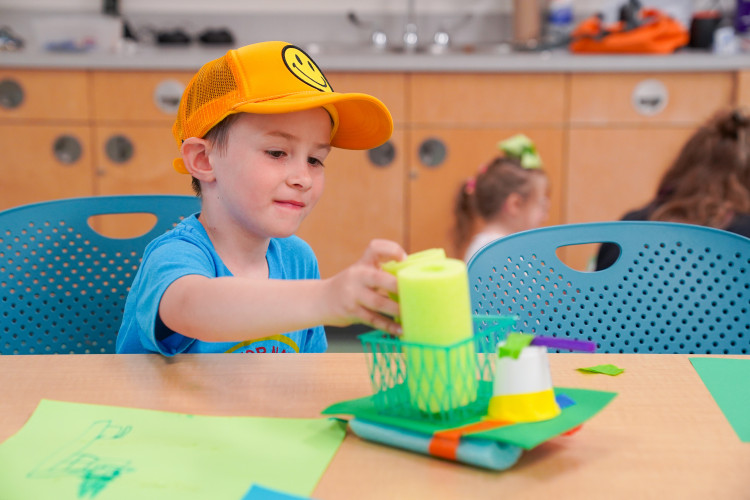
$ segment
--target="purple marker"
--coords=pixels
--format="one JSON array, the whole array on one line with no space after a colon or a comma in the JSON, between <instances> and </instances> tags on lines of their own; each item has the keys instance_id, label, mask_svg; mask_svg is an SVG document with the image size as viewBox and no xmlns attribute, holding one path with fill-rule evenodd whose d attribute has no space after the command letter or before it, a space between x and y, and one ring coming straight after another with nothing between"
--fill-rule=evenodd
<instances>
[{"instance_id":1,"label":"purple marker","mask_svg":"<svg viewBox=\"0 0 750 500\"><path fill-rule=\"evenodd\" d=\"M530 345L542 346L555 349L561 349L574 351L591 352L595 352L596 348L596 344L594 342L581 340L559 338L547 336L535 336L531 342Z\"/></svg>"}]
</instances>

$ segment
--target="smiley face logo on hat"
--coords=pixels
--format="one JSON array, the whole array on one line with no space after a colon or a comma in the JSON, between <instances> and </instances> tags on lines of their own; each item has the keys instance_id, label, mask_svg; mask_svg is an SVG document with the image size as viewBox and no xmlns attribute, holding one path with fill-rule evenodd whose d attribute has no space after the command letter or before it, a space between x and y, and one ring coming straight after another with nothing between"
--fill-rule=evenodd
<instances>
[{"instance_id":1,"label":"smiley face logo on hat","mask_svg":"<svg viewBox=\"0 0 750 500\"><path fill-rule=\"evenodd\" d=\"M328 81L316 63L301 49L293 45L287 45L282 50L282 58L285 64L292 74L301 81L310 86L322 92L331 92L333 91Z\"/></svg>"}]
</instances>

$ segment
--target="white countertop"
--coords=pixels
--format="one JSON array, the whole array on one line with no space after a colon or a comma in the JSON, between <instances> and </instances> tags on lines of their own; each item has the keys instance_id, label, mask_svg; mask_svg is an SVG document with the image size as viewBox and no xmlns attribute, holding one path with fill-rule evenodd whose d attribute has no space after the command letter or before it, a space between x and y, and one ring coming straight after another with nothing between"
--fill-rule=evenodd
<instances>
[{"instance_id":1,"label":"white countertop","mask_svg":"<svg viewBox=\"0 0 750 500\"><path fill-rule=\"evenodd\" d=\"M727 71L750 68L750 54L716 55L705 52L680 52L670 55L575 55L563 50L554 51L501 54L483 53L417 54L332 52L309 53L325 71L382 72L562 72L682 72ZM203 64L224 54L228 47L175 47L133 46L118 53L55 53L29 49L16 52L0 52L0 68L53 69L146 70L195 70Z\"/></svg>"},{"instance_id":2,"label":"white countertop","mask_svg":"<svg viewBox=\"0 0 750 500\"><path fill-rule=\"evenodd\" d=\"M183 27L192 37L204 27L225 26L235 35L237 47L263 40L285 40L298 45L310 55L324 71L379 72L599 72L672 72L733 71L750 67L750 52L733 55L716 55L707 51L683 50L671 55L574 55L563 49L537 52L513 52L507 42L509 31L507 15L474 15L466 26L454 30L450 43L463 50L455 49L446 54L381 52L368 48L369 40L362 39L366 32L346 20L345 15L315 14L291 16L281 14L249 15L245 14L204 16L168 14L130 15L126 21L142 42L120 42L118 51L103 52L65 53L44 51L33 26L34 16L27 12L3 12L3 19L27 44L18 52L0 52L0 68L56 69L196 71L203 64L224 54L230 46L208 46L196 43L179 47L156 45L148 34L157 28ZM430 42L430 36L441 23L439 18L423 17L419 19L422 45ZM402 29L403 18L396 16L382 19L379 25L389 29L389 43L396 41ZM65 15L52 18L52 27L56 19L71 19ZM450 17L445 22L449 26L455 24ZM355 50L357 44L364 49Z\"/></svg>"}]
</instances>

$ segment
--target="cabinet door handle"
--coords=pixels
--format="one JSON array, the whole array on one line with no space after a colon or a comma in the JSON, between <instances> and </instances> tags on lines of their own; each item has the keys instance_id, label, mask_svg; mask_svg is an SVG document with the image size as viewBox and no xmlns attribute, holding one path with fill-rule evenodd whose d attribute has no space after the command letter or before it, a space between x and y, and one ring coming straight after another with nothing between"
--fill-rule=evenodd
<instances>
[{"instance_id":1,"label":"cabinet door handle","mask_svg":"<svg viewBox=\"0 0 750 500\"><path fill-rule=\"evenodd\" d=\"M396 152L395 147L391 141L387 141L387 142L375 148L368 150L367 153L370 162L376 167L382 168L387 167L394 161Z\"/></svg>"},{"instance_id":2,"label":"cabinet door handle","mask_svg":"<svg viewBox=\"0 0 750 500\"><path fill-rule=\"evenodd\" d=\"M105 142L105 151L106 155L113 163L120 164L128 162L134 156L134 146L131 140L125 136L121 135L113 135Z\"/></svg>"},{"instance_id":3,"label":"cabinet door handle","mask_svg":"<svg viewBox=\"0 0 750 500\"><path fill-rule=\"evenodd\" d=\"M419 147L418 154L420 161L425 167L434 168L440 167L444 162L447 156L447 148L445 144L442 140L434 138L428 138L421 143Z\"/></svg>"},{"instance_id":4,"label":"cabinet door handle","mask_svg":"<svg viewBox=\"0 0 750 500\"><path fill-rule=\"evenodd\" d=\"M640 81L634 88L631 97L631 102L636 112L645 116L652 116L661 113L667 105L669 98L669 92L667 87L659 80L651 78Z\"/></svg>"},{"instance_id":5,"label":"cabinet door handle","mask_svg":"<svg viewBox=\"0 0 750 500\"><path fill-rule=\"evenodd\" d=\"M75 137L71 135L61 135L56 138L53 143L53 154L59 162L65 165L71 165L77 162L80 158L82 154L82 147L80 141Z\"/></svg>"},{"instance_id":6,"label":"cabinet door handle","mask_svg":"<svg viewBox=\"0 0 750 500\"><path fill-rule=\"evenodd\" d=\"M17 81L10 79L5 79L0 82L0 107L10 110L19 107L22 103L24 99L24 92L22 87Z\"/></svg>"},{"instance_id":7,"label":"cabinet door handle","mask_svg":"<svg viewBox=\"0 0 750 500\"><path fill-rule=\"evenodd\" d=\"M179 81L171 79L167 79L158 83L154 89L153 96L154 103L160 111L168 115L176 115L184 89L184 85Z\"/></svg>"}]
</instances>

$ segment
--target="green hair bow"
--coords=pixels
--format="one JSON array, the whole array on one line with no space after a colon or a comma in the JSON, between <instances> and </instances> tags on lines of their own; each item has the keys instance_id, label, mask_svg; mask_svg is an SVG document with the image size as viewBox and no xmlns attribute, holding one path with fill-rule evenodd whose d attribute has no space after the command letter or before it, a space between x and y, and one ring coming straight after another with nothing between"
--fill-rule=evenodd
<instances>
[{"instance_id":1,"label":"green hair bow","mask_svg":"<svg viewBox=\"0 0 750 500\"><path fill-rule=\"evenodd\" d=\"M502 152L508 156L518 158L522 167L528 169L536 169L542 167L542 161L536 149L535 145L530 138L522 134L518 134L499 142L497 146Z\"/></svg>"}]
</instances>

